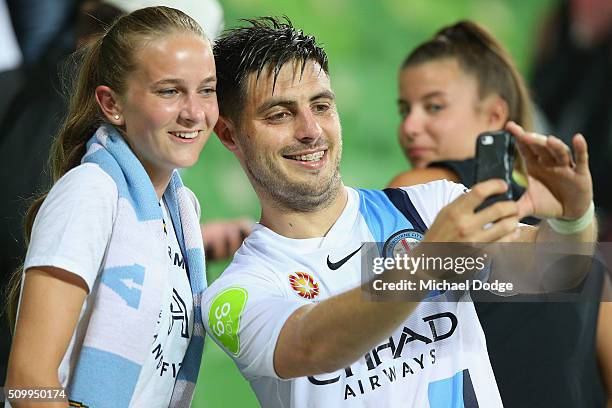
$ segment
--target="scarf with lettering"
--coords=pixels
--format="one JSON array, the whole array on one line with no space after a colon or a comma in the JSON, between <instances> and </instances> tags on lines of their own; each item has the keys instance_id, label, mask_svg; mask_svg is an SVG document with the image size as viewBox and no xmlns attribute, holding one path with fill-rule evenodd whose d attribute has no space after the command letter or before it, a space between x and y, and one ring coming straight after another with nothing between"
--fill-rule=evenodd
<instances>
[{"instance_id":1,"label":"scarf with lettering","mask_svg":"<svg viewBox=\"0 0 612 408\"><path fill-rule=\"evenodd\" d=\"M78 359L68 385L68 398L74 406L104 407L129 407L141 370L150 353L151 342L162 303L163 289L168 280L167 246L161 207L153 186L144 168L117 130L109 125L102 125L87 143L87 151L81 162L96 163L114 179L118 190L118 205L98 287L88 295L93 297L92 312ZM185 407L191 404L201 360L205 335L202 323L200 301L206 285L204 254L197 207L192 194L183 185L178 172L174 171L164 196L186 264L193 296L194 312L194 325L193 332L174 386L170 407Z\"/></svg>"}]
</instances>

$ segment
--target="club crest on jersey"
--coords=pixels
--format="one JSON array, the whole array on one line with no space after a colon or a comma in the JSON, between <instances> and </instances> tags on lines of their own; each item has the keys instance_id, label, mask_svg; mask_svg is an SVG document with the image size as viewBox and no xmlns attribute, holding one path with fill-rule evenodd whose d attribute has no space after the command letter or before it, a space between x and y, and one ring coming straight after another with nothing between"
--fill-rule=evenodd
<instances>
[{"instance_id":1,"label":"club crest on jersey","mask_svg":"<svg viewBox=\"0 0 612 408\"><path fill-rule=\"evenodd\" d=\"M415 230L405 229L395 233L387 239L383 246L383 256L388 257L394 257L399 254L409 253L413 247L414 247L423 239L423 235Z\"/></svg>"},{"instance_id":2,"label":"club crest on jersey","mask_svg":"<svg viewBox=\"0 0 612 408\"><path fill-rule=\"evenodd\" d=\"M305 272L295 272L289 276L289 282L293 290L301 297L309 300L313 299L319 295L319 284L314 281L313 277L309 274Z\"/></svg>"}]
</instances>

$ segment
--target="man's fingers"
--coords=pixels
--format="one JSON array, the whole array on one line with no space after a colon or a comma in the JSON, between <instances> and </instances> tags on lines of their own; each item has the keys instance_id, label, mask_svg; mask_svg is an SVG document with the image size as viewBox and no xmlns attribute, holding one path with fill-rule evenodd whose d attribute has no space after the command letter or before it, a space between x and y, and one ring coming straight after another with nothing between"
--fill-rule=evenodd
<instances>
[{"instance_id":1,"label":"man's fingers","mask_svg":"<svg viewBox=\"0 0 612 408\"><path fill-rule=\"evenodd\" d=\"M516 122L510 121L506 124L506 129L516 137L519 137L519 135L522 135L527 132L519 125Z\"/></svg>"},{"instance_id":2,"label":"man's fingers","mask_svg":"<svg viewBox=\"0 0 612 408\"><path fill-rule=\"evenodd\" d=\"M502 243L515 242L519 241L520 237L521 237L520 233L521 229L518 225L518 221L517 223L517 227L507 234L503 236L492 242L493 243Z\"/></svg>"},{"instance_id":3,"label":"man's fingers","mask_svg":"<svg viewBox=\"0 0 612 408\"><path fill-rule=\"evenodd\" d=\"M546 143L547 137L534 132L529 132L525 131L522 127L514 122L510 121L506 126L506 129L510 132L516 137L519 142L523 142L532 145L534 144L539 145L545 145Z\"/></svg>"},{"instance_id":4,"label":"man's fingers","mask_svg":"<svg viewBox=\"0 0 612 408\"><path fill-rule=\"evenodd\" d=\"M564 166L572 166L572 168L574 164L571 156L571 152L568 146L562 141L558 138L554 136L549 136L547 140L547 146L555 160L557 165Z\"/></svg>"},{"instance_id":5,"label":"man's fingers","mask_svg":"<svg viewBox=\"0 0 612 408\"><path fill-rule=\"evenodd\" d=\"M523 194L516 202L518 213L519 218L521 219L525 217L530 216L534 213L534 209L533 204L528 194Z\"/></svg>"},{"instance_id":6,"label":"man's fingers","mask_svg":"<svg viewBox=\"0 0 612 408\"><path fill-rule=\"evenodd\" d=\"M519 142L520 150L522 154L526 154L525 158L528 163L539 164L550 167L555 166L573 166L573 161L571 156L571 152L568 146L555 136L545 136L534 133L526 133Z\"/></svg>"},{"instance_id":7,"label":"man's fingers","mask_svg":"<svg viewBox=\"0 0 612 408\"><path fill-rule=\"evenodd\" d=\"M588 148L586 140L582 134L578 133L573 137L572 141L574 149L576 161L576 170L580 173L584 174L584 173L588 172Z\"/></svg>"},{"instance_id":8,"label":"man's fingers","mask_svg":"<svg viewBox=\"0 0 612 408\"><path fill-rule=\"evenodd\" d=\"M464 205L469 209L473 210L481 204L489 196L506 192L509 187L502 179L493 179L475 184L469 192L460 198L463 206Z\"/></svg>"},{"instance_id":9,"label":"man's fingers","mask_svg":"<svg viewBox=\"0 0 612 408\"><path fill-rule=\"evenodd\" d=\"M535 153L527 144L518 141L517 146L519 152L523 158L526 164L527 163L537 163L537 157Z\"/></svg>"},{"instance_id":10,"label":"man's fingers","mask_svg":"<svg viewBox=\"0 0 612 408\"><path fill-rule=\"evenodd\" d=\"M514 234L518 228L519 222L518 216L511 216L499 220L481 231L475 234L474 235L475 242L494 242L503 239L508 239L508 235Z\"/></svg>"},{"instance_id":11,"label":"man's fingers","mask_svg":"<svg viewBox=\"0 0 612 408\"><path fill-rule=\"evenodd\" d=\"M534 165L541 164L554 163L555 161L551 154L543 152L537 145L545 145L547 140L538 138L526 133L521 138L517 137L517 145L520 153L523 157L526 164L530 164ZM544 136L538 135L544 138Z\"/></svg>"},{"instance_id":12,"label":"man's fingers","mask_svg":"<svg viewBox=\"0 0 612 408\"><path fill-rule=\"evenodd\" d=\"M490 206L480 211L476 214L477 223L481 225L485 225L510 216L518 216L518 207L517 203L511 200L497 202Z\"/></svg>"},{"instance_id":13,"label":"man's fingers","mask_svg":"<svg viewBox=\"0 0 612 408\"><path fill-rule=\"evenodd\" d=\"M519 143L522 143L530 147L537 146L545 146L547 142L547 137L534 132L529 132L525 131L522 127L514 122L511 121L506 124L506 129L514 135Z\"/></svg>"},{"instance_id":14,"label":"man's fingers","mask_svg":"<svg viewBox=\"0 0 612 408\"><path fill-rule=\"evenodd\" d=\"M548 166L568 166L572 167L574 165L570 149L565 143L555 136L546 136L531 132L527 132L520 126L513 122L509 122L506 127L517 139L520 151L525 158L527 162L538 163ZM580 145L586 147L586 141L583 145L580 141Z\"/></svg>"},{"instance_id":15,"label":"man's fingers","mask_svg":"<svg viewBox=\"0 0 612 408\"><path fill-rule=\"evenodd\" d=\"M545 166L550 167L558 165L557 159L551 148L548 145L548 138L541 135L537 135L545 138L545 139L528 142L528 146L534 153L537 157L537 163L541 164Z\"/></svg>"},{"instance_id":16,"label":"man's fingers","mask_svg":"<svg viewBox=\"0 0 612 408\"><path fill-rule=\"evenodd\" d=\"M508 122L506 129L512 133L516 138L518 143L521 143L533 149L534 153L539 153L538 147L546 147L549 137L533 132L526 131L520 126L514 122Z\"/></svg>"}]
</instances>

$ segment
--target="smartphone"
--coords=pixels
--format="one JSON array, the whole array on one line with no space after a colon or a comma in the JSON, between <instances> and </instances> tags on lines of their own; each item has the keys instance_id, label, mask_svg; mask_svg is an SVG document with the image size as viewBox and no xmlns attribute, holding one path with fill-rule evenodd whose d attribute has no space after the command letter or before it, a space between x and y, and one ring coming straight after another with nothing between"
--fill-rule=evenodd
<instances>
[{"instance_id":1,"label":"smartphone","mask_svg":"<svg viewBox=\"0 0 612 408\"><path fill-rule=\"evenodd\" d=\"M491 196L487 198L474 210L477 212L499 201L514 199L510 186L515 156L515 140L514 136L505 130L500 131L486 132L479 135L476 142L476 160L475 177L476 183L495 178L504 180L509 186L508 190L504 193Z\"/></svg>"}]
</instances>

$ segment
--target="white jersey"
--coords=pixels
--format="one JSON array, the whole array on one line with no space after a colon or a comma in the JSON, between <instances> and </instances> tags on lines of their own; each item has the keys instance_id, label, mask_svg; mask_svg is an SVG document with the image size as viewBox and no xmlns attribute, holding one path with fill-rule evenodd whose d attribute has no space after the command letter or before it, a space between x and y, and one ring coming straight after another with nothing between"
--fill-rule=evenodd
<instances>
[{"instance_id":1,"label":"white jersey","mask_svg":"<svg viewBox=\"0 0 612 408\"><path fill-rule=\"evenodd\" d=\"M389 248L420 238L433 221L440 210L464 192L465 188L461 185L442 180L405 189L407 195L397 189L389 193L381 191L347 189L348 201L344 211L325 237L309 239L290 239L279 235L265 227L258 225L239 250L227 270L205 292L202 304L204 323L210 335L235 361L241 372L250 383L263 407L396 407L443 408L501 407L502 403L488 357L484 335L468 293L445 292L443 301L422 302L404 323L399 326L391 336L350 366L332 373L286 380L280 379L274 369L273 354L280 331L288 317L301 306L337 295L361 284L361 257L355 254L364 242L378 242ZM402 212L391 202L389 194L399 194L405 208Z\"/></svg>"},{"instance_id":2,"label":"white jersey","mask_svg":"<svg viewBox=\"0 0 612 408\"><path fill-rule=\"evenodd\" d=\"M117 205L117 188L112 178L96 164L86 163L71 170L56 183L36 216L24 266L24 270L41 266L52 266L66 270L83 278L90 293L99 289L102 260L106 255L107 244L111 236ZM164 219L167 224L168 252L167 264L169 272L155 334L151 341L150 353L146 357L136 385L130 407L168 407L179 367L186 351L193 329L193 299L190 285L185 268L185 262L172 223L164 206L162 210ZM58 370L58 377L62 387L67 388L71 379L71 374L78 359L84 336L92 311L92 296L87 296L82 307L77 326ZM130 281L120 280L121 285L138 285ZM138 332L139 326L132 329Z\"/></svg>"}]
</instances>

